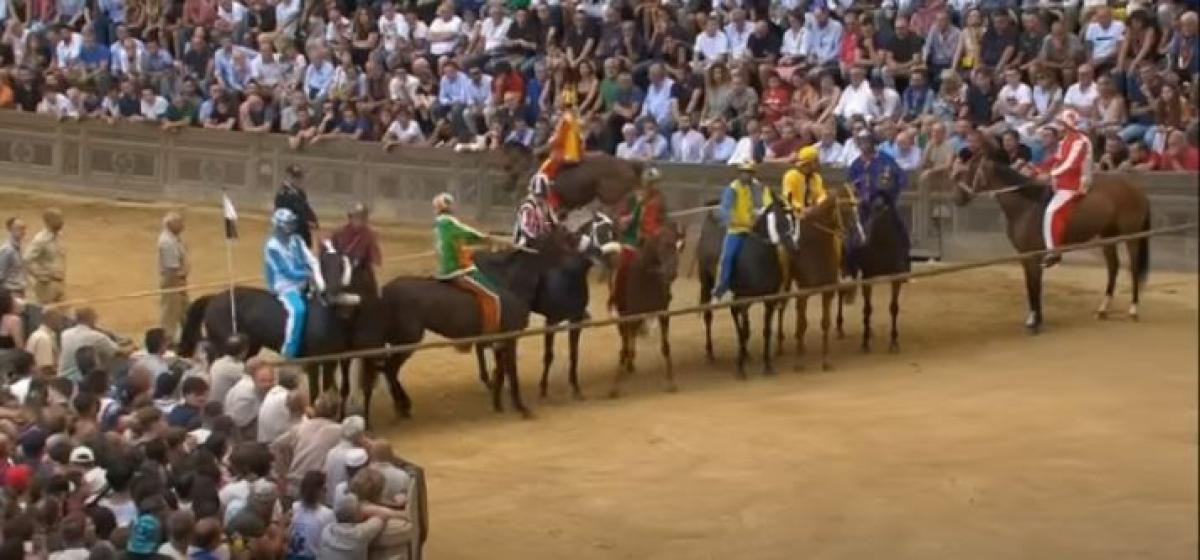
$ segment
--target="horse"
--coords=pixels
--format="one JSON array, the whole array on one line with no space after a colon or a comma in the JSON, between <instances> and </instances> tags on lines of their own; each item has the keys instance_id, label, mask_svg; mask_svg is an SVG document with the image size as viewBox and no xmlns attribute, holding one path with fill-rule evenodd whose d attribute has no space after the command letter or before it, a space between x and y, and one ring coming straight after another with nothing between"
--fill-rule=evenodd
<instances>
[{"instance_id":1,"label":"horse","mask_svg":"<svg viewBox=\"0 0 1200 560\"><path fill-rule=\"evenodd\" d=\"M657 232L644 239L636 254L619 280L625 285L618 290L620 296L615 302L618 314L624 316L665 311L671 302L671 285L677 276L679 255L683 248L686 235L674 222L667 222ZM620 387L625 377L634 371L636 338L643 330L643 323L639 321L618 322L617 327L621 342L617 371L609 396L614 399L620 395ZM674 377L669 336L670 316L658 316L660 348L665 364L666 390L671 393L677 390Z\"/></svg>"},{"instance_id":2,"label":"horse","mask_svg":"<svg viewBox=\"0 0 1200 560\"><path fill-rule=\"evenodd\" d=\"M796 253L790 257L790 283L801 290L837 284L839 280L840 263L838 256L838 247L842 242L839 224L846 223L841 213L845 208L854 213L855 204L844 204L837 196L830 194L825 200L814 206L797 221L796 236ZM835 290L821 292L821 325L822 330L821 361L823 371L833 368L829 359L829 335L831 306ZM808 325L807 318L808 295L801 295L797 297L797 312L795 334L795 347L799 357L805 356L805 336ZM783 347L783 323L786 306L784 300L779 309L778 349Z\"/></svg>"},{"instance_id":3,"label":"horse","mask_svg":"<svg viewBox=\"0 0 1200 560\"><path fill-rule=\"evenodd\" d=\"M907 273L912 269L909 258L910 241L904 224L895 206L875 196L872 200L857 202L869 205L869 214L865 223L859 224L855 215L855 228L845 233L850 236L861 235L860 244L847 244L844 262L846 275L852 279L867 280L879 276ZM898 327L899 301L902 281L893 281L891 285L891 295L889 307L891 322L889 352L899 353ZM872 284L863 284L861 288L863 305L863 331L861 349L865 354L871 351ZM846 291L838 290L836 328L838 338L844 338L843 319L843 300L853 298L853 289Z\"/></svg>"},{"instance_id":4,"label":"horse","mask_svg":"<svg viewBox=\"0 0 1200 560\"><path fill-rule=\"evenodd\" d=\"M642 163L620 159L604 153L588 153L576 164L563 166L555 179L552 189L557 196L560 206L559 210L564 212L580 208L597 199L606 206L614 207L628 196L633 186L639 183L642 170ZM499 152L501 166L506 176L506 189L523 188L534 171L537 163L534 152L523 145L507 142Z\"/></svg>"},{"instance_id":5,"label":"horse","mask_svg":"<svg viewBox=\"0 0 1200 560\"><path fill-rule=\"evenodd\" d=\"M1007 235L1013 247L1020 253L1045 249L1042 222L1049 195L1047 186L1039 184L1008 166L1001 163L986 148L978 151L968 162L957 161L951 177L956 187L955 203L961 206L968 204L975 195L982 194L994 197L1005 216L1007 223ZM1122 175L1099 175L1088 193L1074 202L1066 228L1065 240L1068 244L1147 231L1151 228L1150 202L1145 192ZM1149 270L1149 238L1126 241L1131 282L1131 304L1127 315L1137 321L1140 289L1147 279ZM1029 311L1024 326L1032 333L1039 332L1043 323L1042 304L1042 282L1043 270L1039 259L1031 258L1022 262ZM1098 319L1107 319L1114 292L1120 264L1116 245L1107 245L1102 248L1107 270L1105 294L1096 313Z\"/></svg>"},{"instance_id":6,"label":"horse","mask_svg":"<svg viewBox=\"0 0 1200 560\"><path fill-rule=\"evenodd\" d=\"M381 287L380 307L385 316L383 334L385 342L392 345L405 345L420 342L427 330L451 339L483 335L482 320L478 302L471 294L446 282L428 277L400 276ZM526 329L532 300L542 273L559 265L571 251L567 234L560 228L553 228L549 234L533 241L532 249L507 251L495 260L493 279L502 286L497 290L501 299L501 332L516 332ZM499 373L490 385L494 410L502 412L501 393L506 377L510 385L512 406L525 418L533 416L521 399L516 360L517 338L491 344ZM390 354L385 361L384 371L396 413L402 418L411 415L411 400L399 379L399 370L412 355L411 351ZM362 384L365 409L369 411L374 379L364 379Z\"/></svg>"},{"instance_id":7,"label":"horse","mask_svg":"<svg viewBox=\"0 0 1200 560\"><path fill-rule=\"evenodd\" d=\"M571 325L576 325L589 318L588 310L589 294L588 274L595 260L608 251L615 237L613 220L604 214L598 212L583 228L584 232L580 234L578 246L580 254L567 256L562 264L543 273L539 279L530 306L533 313L543 316L547 325L555 325L565 322ZM573 397L578 400L585 399L578 382L578 358L579 342L582 330L576 326L568 330L569 364L568 375ZM541 399L547 397L549 373L554 359L555 332L547 332L544 336L543 369L539 386ZM503 273L495 261L502 256L492 253L477 253L475 261L482 271L492 277L497 277ZM486 357L482 346L476 346L476 355L479 366L480 377L485 386L490 386L487 375Z\"/></svg>"},{"instance_id":8,"label":"horse","mask_svg":"<svg viewBox=\"0 0 1200 560\"><path fill-rule=\"evenodd\" d=\"M778 249L782 247L788 253L795 252L795 216L792 210L781 202L777 196L765 209L747 234L734 265L730 288L736 298L764 296L778 293L783 289L785 276ZM717 280L716 275L726 231L714 212L709 212L704 219L697 247L697 258L700 275L700 289L699 300L702 305L708 303ZM747 343L750 336L750 324L747 305L735 305L730 308L738 338L738 350L737 365L739 378L745 379L745 363L748 358ZM764 343L763 360L764 374L774 373L771 348L773 318L779 301L764 302ZM710 362L714 361L711 333L712 312L706 309L702 314L705 327L705 349Z\"/></svg>"},{"instance_id":9,"label":"horse","mask_svg":"<svg viewBox=\"0 0 1200 560\"><path fill-rule=\"evenodd\" d=\"M278 351L283 346L287 313L275 295L262 288L239 286L233 289L232 303L236 304L236 330L233 326L230 292L224 291L199 297L190 304L183 321L179 349L182 356L192 356L202 336L217 348L225 348L227 338L236 332L246 337L250 355L256 355L263 346ZM324 241L316 255L325 284L325 293L309 293L304 333L303 354L309 356L340 352L352 347L355 330L354 313L362 302L377 298L371 289L361 286L353 271L355 266L348 257L338 252L329 241ZM346 381L349 363L334 362L314 365L308 369L310 389L314 394L333 386L333 371L340 366L343 372L342 395L344 406L350 386Z\"/></svg>"}]
</instances>

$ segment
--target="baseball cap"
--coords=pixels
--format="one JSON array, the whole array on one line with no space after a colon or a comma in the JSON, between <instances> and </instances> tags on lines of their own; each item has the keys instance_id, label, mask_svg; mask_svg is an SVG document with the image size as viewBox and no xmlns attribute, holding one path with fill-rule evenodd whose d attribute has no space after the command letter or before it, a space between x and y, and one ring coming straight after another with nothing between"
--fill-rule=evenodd
<instances>
[{"instance_id":1,"label":"baseball cap","mask_svg":"<svg viewBox=\"0 0 1200 560\"><path fill-rule=\"evenodd\" d=\"M93 452L89 447L83 446L79 446L72 450L69 457L69 462L72 464L89 464L95 462L95 457Z\"/></svg>"},{"instance_id":2,"label":"baseball cap","mask_svg":"<svg viewBox=\"0 0 1200 560\"><path fill-rule=\"evenodd\" d=\"M347 451L345 455L344 463L347 467L354 468L359 468L365 466L369 459L368 453L363 448L354 448Z\"/></svg>"},{"instance_id":3,"label":"baseball cap","mask_svg":"<svg viewBox=\"0 0 1200 560\"><path fill-rule=\"evenodd\" d=\"M347 417L343 420L341 425L343 438L349 440L357 438L363 435L366 429L364 417L355 415Z\"/></svg>"}]
</instances>

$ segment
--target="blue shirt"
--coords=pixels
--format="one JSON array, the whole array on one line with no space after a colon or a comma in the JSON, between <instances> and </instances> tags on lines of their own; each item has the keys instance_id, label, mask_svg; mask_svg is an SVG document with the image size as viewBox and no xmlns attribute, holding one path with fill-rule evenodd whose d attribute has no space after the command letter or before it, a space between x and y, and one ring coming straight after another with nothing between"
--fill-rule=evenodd
<instances>
[{"instance_id":1,"label":"blue shirt","mask_svg":"<svg viewBox=\"0 0 1200 560\"><path fill-rule=\"evenodd\" d=\"M483 75L478 84L468 78L467 92L468 96L468 103L473 106L487 106L492 94L492 81L491 76Z\"/></svg>"},{"instance_id":2,"label":"blue shirt","mask_svg":"<svg viewBox=\"0 0 1200 560\"><path fill-rule=\"evenodd\" d=\"M110 62L111 55L110 49L102 44L96 43L90 48L85 45L80 48L79 60L89 69L96 69L100 67L103 62Z\"/></svg>"},{"instance_id":3,"label":"blue shirt","mask_svg":"<svg viewBox=\"0 0 1200 560\"><path fill-rule=\"evenodd\" d=\"M877 197L881 198L890 205L894 205L900 193L905 188L907 176L890 155L877 150L876 155L868 162L864 156L860 155L850 166L847 174L848 179L855 189L856 195L861 203L859 207L860 215L865 216L870 208L870 201Z\"/></svg>"},{"instance_id":4,"label":"blue shirt","mask_svg":"<svg viewBox=\"0 0 1200 560\"><path fill-rule=\"evenodd\" d=\"M669 78L664 78L658 86L651 82L647 87L640 116L650 116L661 126L666 126L672 119L672 101L675 82Z\"/></svg>"},{"instance_id":5,"label":"blue shirt","mask_svg":"<svg viewBox=\"0 0 1200 560\"><path fill-rule=\"evenodd\" d=\"M461 104L465 105L469 103L471 98L471 90L472 86L469 78L458 71L453 79L448 75L443 76L440 81L439 87L438 100L439 105L446 106Z\"/></svg>"},{"instance_id":6,"label":"blue shirt","mask_svg":"<svg viewBox=\"0 0 1200 560\"><path fill-rule=\"evenodd\" d=\"M280 241L276 235L270 236L264 246L264 270L268 289L277 294L294 291L299 291L312 276L305 253L306 249L302 239L299 235L291 234L286 241Z\"/></svg>"},{"instance_id":7,"label":"blue shirt","mask_svg":"<svg viewBox=\"0 0 1200 560\"><path fill-rule=\"evenodd\" d=\"M843 28L837 20L829 19L824 26L819 26L814 18L807 26L807 32L805 36L806 50L810 57L815 57L820 64L836 62L838 58Z\"/></svg>"},{"instance_id":8,"label":"blue shirt","mask_svg":"<svg viewBox=\"0 0 1200 560\"><path fill-rule=\"evenodd\" d=\"M913 119L924 113L932 101L933 97L932 92L928 87L916 88L911 86L906 88L902 96L902 102L904 109L903 117L906 119Z\"/></svg>"},{"instance_id":9,"label":"blue shirt","mask_svg":"<svg viewBox=\"0 0 1200 560\"><path fill-rule=\"evenodd\" d=\"M327 96L332 82L335 70L332 64L327 61L323 61L319 64L316 63L308 65L305 71L304 80L305 87L307 92L311 93L310 98L322 98Z\"/></svg>"},{"instance_id":10,"label":"blue shirt","mask_svg":"<svg viewBox=\"0 0 1200 560\"><path fill-rule=\"evenodd\" d=\"M101 12L105 13L110 21L115 24L120 24L125 22L126 16L126 8L124 0L99 0L99 8Z\"/></svg>"}]
</instances>

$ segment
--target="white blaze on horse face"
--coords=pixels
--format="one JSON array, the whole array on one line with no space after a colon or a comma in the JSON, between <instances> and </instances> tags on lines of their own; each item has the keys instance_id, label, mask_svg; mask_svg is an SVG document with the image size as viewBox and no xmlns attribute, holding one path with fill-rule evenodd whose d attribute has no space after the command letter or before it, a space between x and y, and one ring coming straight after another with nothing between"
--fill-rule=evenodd
<instances>
[{"instance_id":1,"label":"white blaze on horse face","mask_svg":"<svg viewBox=\"0 0 1200 560\"><path fill-rule=\"evenodd\" d=\"M343 255L342 260L343 271L342 274L342 287L344 288L350 285L352 278L352 269L350 261L348 257Z\"/></svg>"},{"instance_id":2,"label":"white blaze on horse face","mask_svg":"<svg viewBox=\"0 0 1200 560\"><path fill-rule=\"evenodd\" d=\"M767 215L767 225L768 237L772 244L779 244L780 240L780 236L778 232L776 217L775 212L769 212Z\"/></svg>"},{"instance_id":3,"label":"white blaze on horse face","mask_svg":"<svg viewBox=\"0 0 1200 560\"><path fill-rule=\"evenodd\" d=\"M332 254L336 252L330 239L325 239L322 243L327 253Z\"/></svg>"}]
</instances>

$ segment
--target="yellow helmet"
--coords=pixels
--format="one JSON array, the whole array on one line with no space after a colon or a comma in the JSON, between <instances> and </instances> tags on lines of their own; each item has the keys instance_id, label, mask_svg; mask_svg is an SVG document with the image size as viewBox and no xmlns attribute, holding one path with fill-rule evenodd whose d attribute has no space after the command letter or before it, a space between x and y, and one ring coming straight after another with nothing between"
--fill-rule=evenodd
<instances>
[{"instance_id":1,"label":"yellow helmet","mask_svg":"<svg viewBox=\"0 0 1200 560\"><path fill-rule=\"evenodd\" d=\"M756 163L752 160L748 159L737 164L737 171L756 172Z\"/></svg>"},{"instance_id":2,"label":"yellow helmet","mask_svg":"<svg viewBox=\"0 0 1200 560\"><path fill-rule=\"evenodd\" d=\"M794 158L797 163L819 163L819 151L815 145L809 145L799 149L795 154Z\"/></svg>"},{"instance_id":3,"label":"yellow helmet","mask_svg":"<svg viewBox=\"0 0 1200 560\"><path fill-rule=\"evenodd\" d=\"M560 95L561 104L565 107L574 107L577 103L577 94L574 88L570 86L565 86Z\"/></svg>"}]
</instances>

